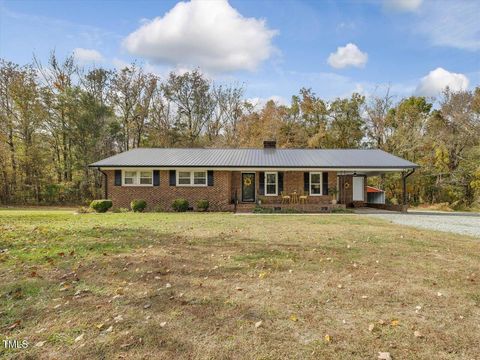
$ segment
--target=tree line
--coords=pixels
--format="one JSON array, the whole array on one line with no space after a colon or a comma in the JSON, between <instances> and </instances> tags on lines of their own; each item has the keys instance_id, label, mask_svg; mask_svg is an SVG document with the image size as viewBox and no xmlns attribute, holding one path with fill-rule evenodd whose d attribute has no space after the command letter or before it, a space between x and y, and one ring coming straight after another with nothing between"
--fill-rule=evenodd
<instances>
[{"instance_id":1,"label":"tree line","mask_svg":"<svg viewBox=\"0 0 480 360\"><path fill-rule=\"evenodd\" d=\"M447 202L457 209L478 204L480 193L480 90L453 92L448 89L436 100L415 96L397 99L387 89L380 95L364 96L358 93L328 101L317 96L312 89L303 88L292 97L289 106L270 101L260 105L245 100L245 87L239 83L217 84L197 70L180 73L173 72L164 78L146 71L135 63L118 70L97 67L85 69L76 64L73 57L59 59L53 52L45 65L36 59L30 64L24 66L1 59L0 64L0 200L2 204L79 204L101 196L102 174L86 165L100 159L137 147L261 147L264 139L276 139L280 148L379 148L419 164L422 168L413 175L409 185L410 201L414 203L430 203ZM400 201L399 173L371 180L384 189L392 202Z\"/></svg>"}]
</instances>

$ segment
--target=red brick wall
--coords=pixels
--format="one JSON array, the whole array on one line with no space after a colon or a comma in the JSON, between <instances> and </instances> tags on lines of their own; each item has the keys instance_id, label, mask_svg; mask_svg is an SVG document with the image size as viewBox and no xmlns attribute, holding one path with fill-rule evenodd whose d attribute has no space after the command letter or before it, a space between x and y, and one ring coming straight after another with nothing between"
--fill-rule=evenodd
<instances>
[{"instance_id":1,"label":"red brick wall","mask_svg":"<svg viewBox=\"0 0 480 360\"><path fill-rule=\"evenodd\" d=\"M114 170L105 171L108 177L108 198L112 200L114 208L130 208L130 202L134 199L144 199L147 203L147 210L152 210L158 207L166 211L172 211L171 205L173 201L178 198L186 198L195 210L197 201L204 199L209 200L210 204L210 210L217 211L233 211L233 205L231 202L236 191L240 203L241 201L241 171L214 171L214 186L200 187L185 187L169 186L169 171L165 170L160 170L160 186L114 186ZM284 191L289 194L295 191L299 194L303 193L304 186L303 171L284 171ZM333 196L325 196L309 196L307 202L312 204L325 203L329 203L333 198ZM328 172L329 188L336 187L337 172ZM262 201L268 203L281 202L281 196L261 196ZM256 172L257 201L259 197L258 193L259 185L259 172ZM346 203L352 206L350 194L350 200ZM352 181L347 176L348 181ZM351 193L351 185L349 191Z\"/></svg>"},{"instance_id":2,"label":"red brick wall","mask_svg":"<svg viewBox=\"0 0 480 360\"><path fill-rule=\"evenodd\" d=\"M158 206L167 211L172 211L171 206L173 201L178 198L184 198L188 200L190 205L196 208L197 201L204 199L209 200L210 206L210 210L219 211L233 211L233 206L231 203L231 171L214 171L214 185L203 187L185 187L169 186L169 171L163 170L160 171L160 186L114 186L114 170L105 171L108 177L108 198L112 200L114 208L130 208L130 202L134 199L144 199L147 203L147 210L153 210Z\"/></svg>"}]
</instances>

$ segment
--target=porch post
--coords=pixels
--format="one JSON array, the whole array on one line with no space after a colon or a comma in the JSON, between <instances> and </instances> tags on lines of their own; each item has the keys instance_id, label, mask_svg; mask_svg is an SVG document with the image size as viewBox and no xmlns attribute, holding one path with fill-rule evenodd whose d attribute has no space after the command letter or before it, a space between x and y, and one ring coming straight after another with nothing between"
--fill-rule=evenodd
<instances>
[{"instance_id":1,"label":"porch post","mask_svg":"<svg viewBox=\"0 0 480 360\"><path fill-rule=\"evenodd\" d=\"M408 201L407 200L407 191L406 182L407 178L415 172L415 169L413 169L409 172L402 172L402 176L403 198L403 207L402 212L407 212Z\"/></svg>"}]
</instances>

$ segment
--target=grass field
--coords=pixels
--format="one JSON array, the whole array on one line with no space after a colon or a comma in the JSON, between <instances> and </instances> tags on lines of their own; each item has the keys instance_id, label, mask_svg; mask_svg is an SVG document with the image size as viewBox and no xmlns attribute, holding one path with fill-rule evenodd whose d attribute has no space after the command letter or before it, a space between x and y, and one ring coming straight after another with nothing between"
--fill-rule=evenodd
<instances>
[{"instance_id":1,"label":"grass field","mask_svg":"<svg viewBox=\"0 0 480 360\"><path fill-rule=\"evenodd\" d=\"M389 352L393 359L479 359L480 336L480 241L471 238L398 226L380 220L354 215L285 216L236 216L232 214L75 214L67 211L0 210L0 358L49 359L347 359L376 359L379 352ZM4 339L29 341L26 349L4 349Z\"/></svg>"}]
</instances>

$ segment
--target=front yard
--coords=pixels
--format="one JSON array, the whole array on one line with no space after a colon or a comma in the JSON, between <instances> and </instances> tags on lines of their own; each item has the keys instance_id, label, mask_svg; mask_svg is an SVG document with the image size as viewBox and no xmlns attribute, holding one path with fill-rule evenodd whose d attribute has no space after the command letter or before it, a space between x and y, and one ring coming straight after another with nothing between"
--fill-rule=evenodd
<instances>
[{"instance_id":1,"label":"front yard","mask_svg":"<svg viewBox=\"0 0 480 360\"><path fill-rule=\"evenodd\" d=\"M389 352L393 359L478 359L480 336L480 241L465 236L414 229L358 215L278 216L236 216L232 214L191 213L185 214L135 213L74 215L71 211L0 210L0 358L153 359L376 359L379 352ZM26 349L4 349L5 339L29 341Z\"/></svg>"}]
</instances>

